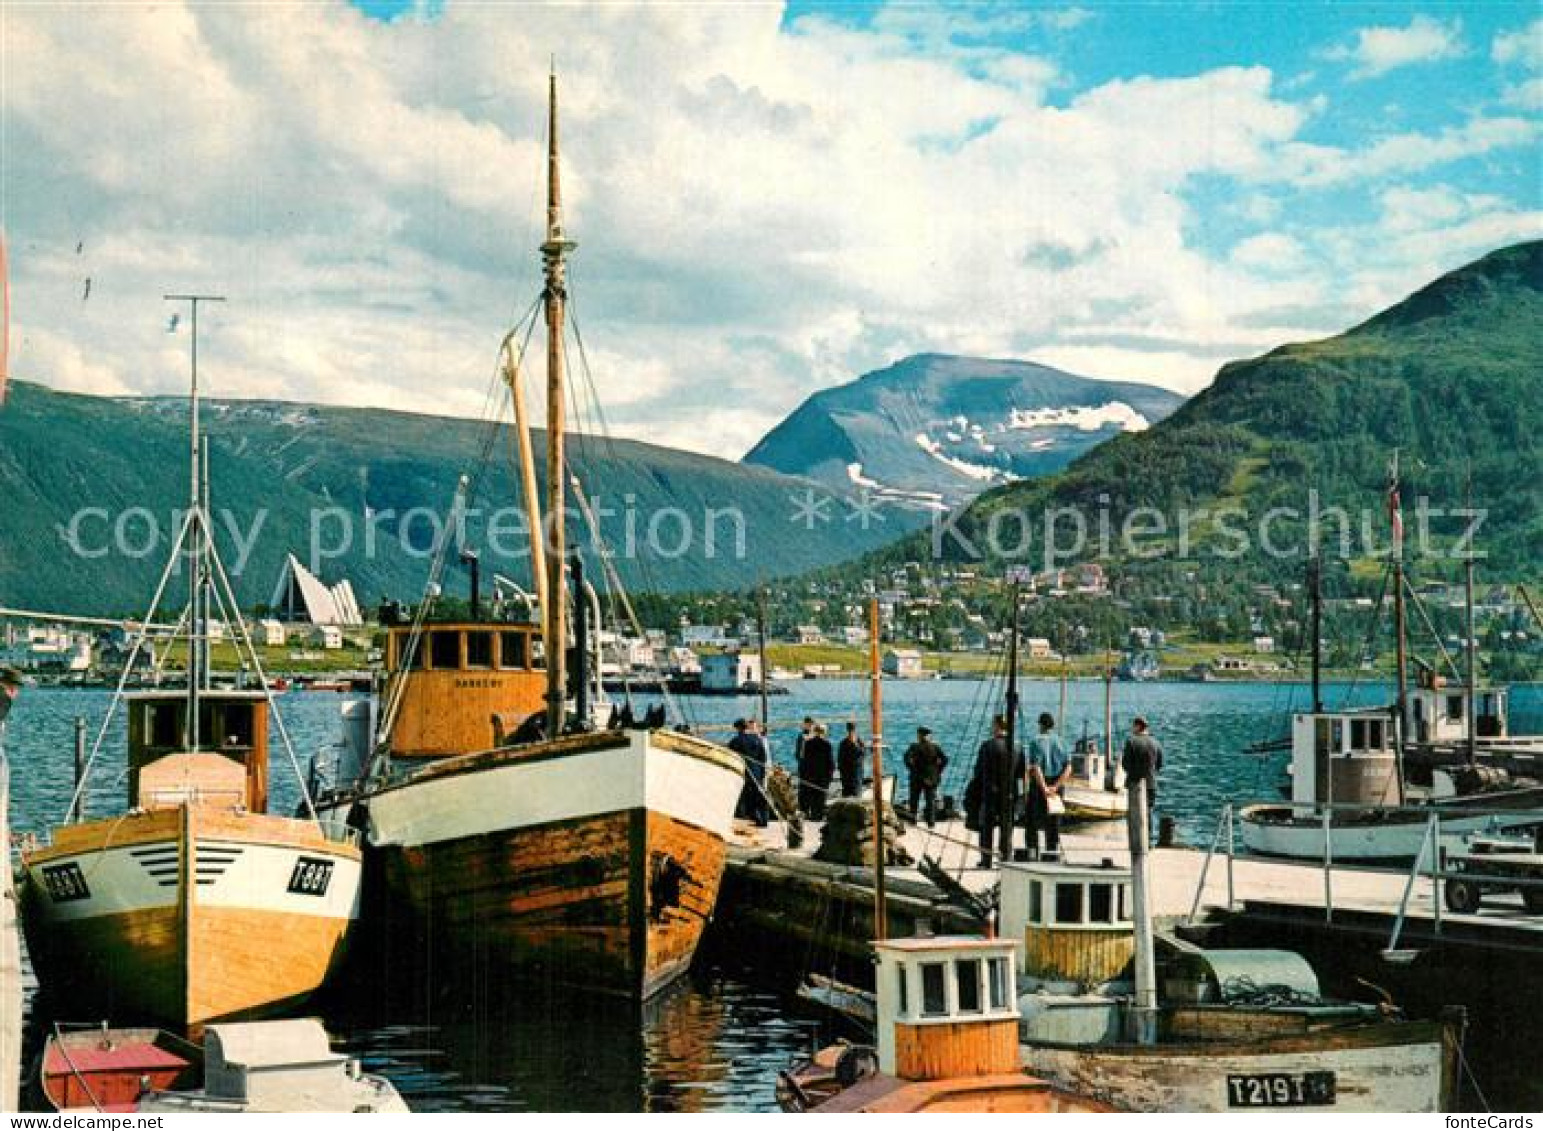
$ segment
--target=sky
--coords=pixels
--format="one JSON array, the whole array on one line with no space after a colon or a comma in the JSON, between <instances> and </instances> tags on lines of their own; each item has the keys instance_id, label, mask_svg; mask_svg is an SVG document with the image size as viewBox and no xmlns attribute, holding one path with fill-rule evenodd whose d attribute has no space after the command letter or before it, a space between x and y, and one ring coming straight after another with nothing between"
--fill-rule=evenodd
<instances>
[{"instance_id":1,"label":"sky","mask_svg":"<svg viewBox=\"0 0 1543 1131\"><path fill-rule=\"evenodd\" d=\"M1342 330L1487 250L1543 235L1543 20L1536 2L1431 3L721 4L278 3L34 4L0 4L0 212L11 260L11 376L64 389L116 395L181 392L187 383L187 323L170 332L165 292L203 290L229 299L201 316L201 376L212 394L370 405L476 417L483 409L500 342L539 294L545 80L554 56L559 75L573 303L595 386L612 433L736 459L810 394L921 351L1032 359L1091 377L1149 381L1191 394L1226 361Z\"/></svg>"}]
</instances>

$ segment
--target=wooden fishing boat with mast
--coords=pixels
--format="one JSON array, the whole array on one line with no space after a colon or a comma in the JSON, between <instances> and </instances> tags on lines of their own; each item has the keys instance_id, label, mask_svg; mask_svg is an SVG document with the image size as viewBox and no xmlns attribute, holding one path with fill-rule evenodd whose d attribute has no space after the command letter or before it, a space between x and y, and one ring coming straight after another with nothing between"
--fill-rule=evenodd
<instances>
[{"instance_id":1,"label":"wooden fishing boat with mast","mask_svg":"<svg viewBox=\"0 0 1543 1131\"><path fill-rule=\"evenodd\" d=\"M198 409L196 313L203 296L192 298L191 489L188 511L144 622L152 626L174 569L185 556L189 571L186 689L123 693L146 639L139 635L70 804L67 822L52 829L50 844L22 851L24 923L31 957L50 998L97 1012L108 1006L116 1018L195 1029L210 1021L265 1014L295 1004L319 988L339 961L359 907L361 850L353 830L321 824L300 781L307 816L293 819L269 813L269 724L274 722L298 776L298 765L214 543ZM98 819L86 818L88 774L121 701L127 714L127 791L122 812ZM257 677L261 690L216 690L210 681L210 626L217 607L233 626L244 661Z\"/></svg>"},{"instance_id":2,"label":"wooden fishing boat with mast","mask_svg":"<svg viewBox=\"0 0 1543 1131\"><path fill-rule=\"evenodd\" d=\"M596 602L583 577L581 557L567 554L564 525L570 469L564 455L566 259L575 246L563 231L556 76L550 80L547 228L542 251L547 345L546 516L543 520L516 361L506 354L506 376L514 406L541 624L483 622L433 623L422 611L413 624L391 628L386 653L388 680L368 783L357 801L393 907L405 907L432 946L545 982L634 999L647 998L684 972L714 911L744 767L738 756L718 745L662 726L612 726L597 719L599 666L592 658Z\"/></svg>"}]
</instances>

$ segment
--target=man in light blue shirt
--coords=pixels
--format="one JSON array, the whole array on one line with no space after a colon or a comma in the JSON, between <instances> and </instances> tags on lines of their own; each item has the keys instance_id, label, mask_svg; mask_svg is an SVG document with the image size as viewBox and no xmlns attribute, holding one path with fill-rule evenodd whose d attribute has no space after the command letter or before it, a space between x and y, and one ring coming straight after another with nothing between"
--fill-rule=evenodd
<instances>
[{"instance_id":1,"label":"man in light blue shirt","mask_svg":"<svg viewBox=\"0 0 1543 1131\"><path fill-rule=\"evenodd\" d=\"M1029 743L1027 826L1027 846L1030 859L1040 859L1039 830L1044 829L1044 855L1059 857L1059 839L1061 814L1064 808L1059 794L1070 772L1070 764L1065 748L1055 730L1055 719L1047 711L1039 716L1039 734Z\"/></svg>"}]
</instances>

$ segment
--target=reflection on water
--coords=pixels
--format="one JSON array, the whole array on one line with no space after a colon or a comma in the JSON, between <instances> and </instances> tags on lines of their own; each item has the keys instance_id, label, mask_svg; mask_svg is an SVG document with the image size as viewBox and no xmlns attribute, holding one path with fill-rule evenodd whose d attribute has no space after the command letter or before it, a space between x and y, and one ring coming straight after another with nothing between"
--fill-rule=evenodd
<instances>
[{"instance_id":1,"label":"reflection on water","mask_svg":"<svg viewBox=\"0 0 1543 1131\"><path fill-rule=\"evenodd\" d=\"M493 1111L683 1111L772 1109L775 1072L824 1037L766 969L742 966L739 955L702 954L698 970L644 1009L541 995L489 978L453 986L444 970L414 968L383 939L360 938L355 951L374 956L375 967L315 1006L353 1054L391 1079L418 1110ZM1283 753L1261 759L1243 753L1247 744L1285 734L1290 710L1303 708L1308 692L1300 685L1142 684L1116 686L1116 734L1124 733L1133 714L1145 714L1167 751L1160 804L1191 843L1207 840L1222 803L1271 797L1287 760ZM72 790L73 718L84 714L95 729L110 697L104 691L25 691L10 719L9 750L13 770L12 827L40 833L63 816ZM891 747L903 748L918 725L928 725L951 758L943 791L959 794L996 703L996 690L984 682L940 681L885 684L886 727ZM829 724L866 716L866 684L854 681L799 681L774 701L773 755L788 763L799 719L808 713ZM323 693L290 693L280 701L302 765L315 749L336 739L340 696ZM91 813L119 810L125 785L120 719L114 723L91 774ZM1063 730L1072 737L1102 728L1103 685L1085 680L1069 685ZM757 702L747 698L687 700L690 721L705 729L755 712ZM1513 730L1543 733L1543 687L1517 688L1512 703ZM299 791L280 747L271 774L275 809L291 811ZM1052 682L1029 682L1024 689L1025 714L1059 710L1060 687ZM1386 702L1387 687L1328 687L1329 704Z\"/></svg>"}]
</instances>

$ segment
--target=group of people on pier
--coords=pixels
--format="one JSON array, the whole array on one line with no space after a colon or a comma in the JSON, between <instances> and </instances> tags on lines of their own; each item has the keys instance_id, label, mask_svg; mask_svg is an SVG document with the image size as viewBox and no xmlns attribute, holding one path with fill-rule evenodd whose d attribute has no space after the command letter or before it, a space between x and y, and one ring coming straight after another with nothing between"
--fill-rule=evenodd
<instances>
[{"instance_id":1,"label":"group of people on pier","mask_svg":"<svg viewBox=\"0 0 1543 1131\"><path fill-rule=\"evenodd\" d=\"M1035 859L1059 854L1061 817L1065 809L1062 792L1071 774L1071 759L1050 712L1039 714L1037 732L1025 745L1010 741L1008 720L1000 715L993 720L992 735L980 745L963 801L967 826L979 831L980 867L991 868L994 859ZM838 781L840 797L859 797L870 753L854 722L848 721L839 746L832 746L827 726L806 715L794 745L799 809L805 819L823 821L832 784ZM913 823L934 828L940 813L938 794L949 759L926 726L920 726L902 758L908 777L908 813ZM764 827L772 815L765 788L765 774L769 756L765 728L754 720L738 719L729 746L743 757L749 770L739 813ZM1164 753L1144 718L1136 717L1122 752L1121 763L1128 789L1137 781L1146 781L1148 805L1153 804ZM1025 829L1025 848L1015 849L1015 828Z\"/></svg>"}]
</instances>

